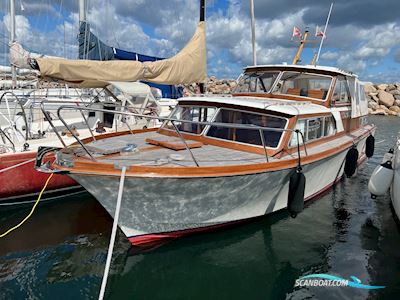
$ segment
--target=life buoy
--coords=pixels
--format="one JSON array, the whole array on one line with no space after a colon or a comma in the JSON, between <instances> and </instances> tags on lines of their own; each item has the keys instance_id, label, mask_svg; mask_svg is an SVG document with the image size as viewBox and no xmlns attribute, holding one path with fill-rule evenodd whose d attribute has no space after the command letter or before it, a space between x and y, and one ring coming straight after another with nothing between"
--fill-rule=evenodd
<instances>
[{"instance_id":1,"label":"life buoy","mask_svg":"<svg viewBox=\"0 0 400 300\"><path fill-rule=\"evenodd\" d=\"M297 168L290 177L289 185L288 202L287 207L291 217L295 218L304 208L304 196L306 179L300 168Z\"/></svg>"},{"instance_id":2,"label":"life buoy","mask_svg":"<svg viewBox=\"0 0 400 300\"><path fill-rule=\"evenodd\" d=\"M365 153L368 158L372 157L374 153L374 151L375 139L373 135L371 135L366 139L365 148Z\"/></svg>"},{"instance_id":3,"label":"life buoy","mask_svg":"<svg viewBox=\"0 0 400 300\"><path fill-rule=\"evenodd\" d=\"M344 172L348 178L352 176L355 172L357 167L357 163L359 155L359 153L356 147L354 146L351 148L350 148L346 155L345 161Z\"/></svg>"}]
</instances>

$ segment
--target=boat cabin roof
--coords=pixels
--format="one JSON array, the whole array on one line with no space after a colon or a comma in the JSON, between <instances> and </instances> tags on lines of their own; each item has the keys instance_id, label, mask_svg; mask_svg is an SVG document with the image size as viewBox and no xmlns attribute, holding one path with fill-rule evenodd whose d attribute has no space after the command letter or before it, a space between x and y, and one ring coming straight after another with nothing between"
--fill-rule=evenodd
<instances>
[{"instance_id":1,"label":"boat cabin roof","mask_svg":"<svg viewBox=\"0 0 400 300\"><path fill-rule=\"evenodd\" d=\"M312 73L328 75L333 76L342 75L350 77L354 77L357 78L357 75L347 71L334 67L327 66L303 65L279 64L274 65L264 65L248 66L244 68L245 73L246 72L271 71L271 70L284 71L312 72Z\"/></svg>"},{"instance_id":2,"label":"boat cabin roof","mask_svg":"<svg viewBox=\"0 0 400 300\"><path fill-rule=\"evenodd\" d=\"M226 97L220 96L208 96L202 97L186 97L178 99L180 105L184 105L194 101L199 105L211 106L216 103L218 104L235 105L233 106L243 107L244 111L246 108L255 108L294 116L308 114L330 113L330 111L327 107L307 101L299 101L281 100L265 98L245 96Z\"/></svg>"}]
</instances>

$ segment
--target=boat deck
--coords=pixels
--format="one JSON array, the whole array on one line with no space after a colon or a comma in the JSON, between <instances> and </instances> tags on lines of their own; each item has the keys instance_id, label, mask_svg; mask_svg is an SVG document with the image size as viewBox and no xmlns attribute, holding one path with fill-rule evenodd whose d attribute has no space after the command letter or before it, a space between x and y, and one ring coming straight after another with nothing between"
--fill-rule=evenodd
<instances>
[{"instance_id":1,"label":"boat deck","mask_svg":"<svg viewBox=\"0 0 400 300\"><path fill-rule=\"evenodd\" d=\"M177 137L166 136L156 132L147 132L136 134L128 134L124 136L118 136L92 142L86 144L86 147L92 152L94 157L100 162L110 164L146 166L190 167L196 166L189 152L184 147L179 150L174 150L164 146L157 146L148 142L150 140L157 140L162 142L181 143L182 146L181 140ZM199 147L190 149L199 165L204 167L213 166L227 166L244 165L265 163L266 159L265 155L236 150L222 147L204 144ZM308 155L318 154L327 150L340 148L344 144L353 142L353 139L365 133L365 129L360 129L349 135L343 135L311 147L307 147L307 153L303 150L300 155L304 157ZM286 160L297 158L297 152L290 154L284 154L281 158L269 157L269 162ZM121 152L128 144L135 144L139 151L125 153ZM186 139L191 148L195 141ZM81 149L79 149L80 156L87 157Z\"/></svg>"},{"instance_id":2,"label":"boat deck","mask_svg":"<svg viewBox=\"0 0 400 300\"><path fill-rule=\"evenodd\" d=\"M170 137L153 132L114 137L86 144L89 150L97 152L95 158L104 163L116 163L123 164L157 166L157 165L182 167L183 166L196 166L190 154L186 149L178 151L159 146L155 146L146 142L146 139L154 139L174 141L181 141L176 137ZM190 149L200 166L215 166L240 165L266 162L266 156L262 155L209 145L202 145L201 147ZM128 144L136 144L139 150L138 152L133 152L121 155L120 152ZM191 140L186 140L189 144ZM270 161L274 159L270 157Z\"/></svg>"},{"instance_id":3,"label":"boat deck","mask_svg":"<svg viewBox=\"0 0 400 300\"><path fill-rule=\"evenodd\" d=\"M40 146L57 147L63 148L62 144L54 132L55 131L49 131L51 132L46 132L45 136L37 139L30 139L26 141L24 139L22 138L13 141L15 145L17 153L23 151L23 146L25 142L29 143L29 150L36 151ZM90 130L86 128L77 129L79 139L90 138L91 136ZM70 145L76 143L76 139L70 135L62 135L62 138L66 145ZM140 129L147 123L143 122L138 122L138 124L130 125L131 130ZM130 128L122 124L118 129L118 131L126 131ZM115 132L115 127L111 128L106 128L107 131L105 133ZM96 136L101 136L103 133L98 133L94 130L91 132ZM59 133L62 134L62 130L59 130Z\"/></svg>"}]
</instances>

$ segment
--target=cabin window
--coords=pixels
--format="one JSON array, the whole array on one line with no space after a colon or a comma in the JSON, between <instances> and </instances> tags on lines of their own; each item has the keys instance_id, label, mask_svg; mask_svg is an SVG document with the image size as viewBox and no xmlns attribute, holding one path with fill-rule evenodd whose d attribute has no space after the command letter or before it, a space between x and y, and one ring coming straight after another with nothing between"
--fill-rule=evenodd
<instances>
[{"instance_id":1,"label":"cabin window","mask_svg":"<svg viewBox=\"0 0 400 300\"><path fill-rule=\"evenodd\" d=\"M318 138L322 137L323 133L323 118L313 118L315 119L311 119L307 120L307 141L310 140L318 139Z\"/></svg>"},{"instance_id":2,"label":"cabin window","mask_svg":"<svg viewBox=\"0 0 400 300\"><path fill-rule=\"evenodd\" d=\"M275 80L280 72L264 72L266 73L258 74L255 73L251 74L245 74L238 79L238 84L233 93L267 93L270 89Z\"/></svg>"},{"instance_id":3,"label":"cabin window","mask_svg":"<svg viewBox=\"0 0 400 300\"><path fill-rule=\"evenodd\" d=\"M338 76L337 79L333 95L332 100L336 103L346 103L350 102L350 98L351 99L349 90L347 82L345 78L341 76Z\"/></svg>"},{"instance_id":4,"label":"cabin window","mask_svg":"<svg viewBox=\"0 0 400 300\"><path fill-rule=\"evenodd\" d=\"M332 135L336 133L336 122L332 115L324 118L324 136L328 136Z\"/></svg>"},{"instance_id":5,"label":"cabin window","mask_svg":"<svg viewBox=\"0 0 400 300\"><path fill-rule=\"evenodd\" d=\"M309 142L320 138L332 135L336 133L336 124L334 119L331 115L326 117L322 117L306 119L302 119L298 120L294 129L298 129L303 134L305 142ZM297 140L297 133L293 131L292 137L289 143L289 147L297 146L298 141ZM304 144L301 137L299 134L300 144Z\"/></svg>"},{"instance_id":6,"label":"cabin window","mask_svg":"<svg viewBox=\"0 0 400 300\"><path fill-rule=\"evenodd\" d=\"M198 122L210 122L212 119L217 109L217 108L213 107L209 107L197 106L194 107L190 106L177 106L171 116L171 118L176 119L191 121ZM174 123L179 130L184 132L196 134L200 134L204 129L207 125L194 124L175 121ZM168 129L175 130L173 126L169 120L163 126L163 128Z\"/></svg>"},{"instance_id":7,"label":"cabin window","mask_svg":"<svg viewBox=\"0 0 400 300\"><path fill-rule=\"evenodd\" d=\"M314 74L294 72L283 72L282 76L277 84L274 89L274 94L283 94L297 96L307 97L316 99L321 100L325 100L327 96L332 81L331 77Z\"/></svg>"},{"instance_id":8,"label":"cabin window","mask_svg":"<svg viewBox=\"0 0 400 300\"><path fill-rule=\"evenodd\" d=\"M284 118L240 111L224 109L221 109L218 113L215 119L215 122L222 123L230 123L237 124L254 125L264 127L284 129L288 120L284 119ZM251 129L229 128L217 126L211 126L207 133L207 136L237 142L262 146L262 141L260 135L259 130L255 129ZM275 148L278 146L283 133L283 131L264 130L263 133L266 147Z\"/></svg>"},{"instance_id":9,"label":"cabin window","mask_svg":"<svg viewBox=\"0 0 400 300\"><path fill-rule=\"evenodd\" d=\"M304 140L305 142L306 136L306 128L307 120L303 119L299 119L301 120L298 120L294 129L294 130L298 130L303 134ZM297 140L298 137L300 141L300 144L303 144L303 140L301 134L296 134L298 133L294 132L292 133L292 137L289 143L289 147L292 147L297 146L298 142L298 138Z\"/></svg>"}]
</instances>

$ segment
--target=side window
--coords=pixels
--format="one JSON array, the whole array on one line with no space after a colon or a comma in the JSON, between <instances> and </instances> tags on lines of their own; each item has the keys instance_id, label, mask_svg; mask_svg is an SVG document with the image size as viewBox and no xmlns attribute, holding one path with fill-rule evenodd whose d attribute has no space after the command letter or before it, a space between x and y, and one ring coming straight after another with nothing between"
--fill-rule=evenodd
<instances>
[{"instance_id":1,"label":"side window","mask_svg":"<svg viewBox=\"0 0 400 300\"><path fill-rule=\"evenodd\" d=\"M222 123L228 123L248 125L253 125L263 127L284 129L287 123L286 119L272 116L225 109L221 109L215 119L215 122ZM242 143L257 145L262 146L262 140L260 136L259 130L243 128L232 128L217 126L211 126L206 135L210 137L226 140L234 141ZM275 148L279 145L283 132L284 131L264 130L264 142L267 147Z\"/></svg>"},{"instance_id":2,"label":"side window","mask_svg":"<svg viewBox=\"0 0 400 300\"><path fill-rule=\"evenodd\" d=\"M194 107L184 106L177 106L174 111L171 117L175 119L191 121L198 122L209 122L212 118L216 111L216 107L204 107L198 106ZM180 131L197 134L201 133L205 127L205 125L196 124L176 121L174 123ZM174 130L174 128L171 122L166 122L163 128Z\"/></svg>"},{"instance_id":3,"label":"side window","mask_svg":"<svg viewBox=\"0 0 400 300\"><path fill-rule=\"evenodd\" d=\"M323 118L314 118L316 119L311 119L307 120L307 140L311 140L320 138L321 136L322 138L323 130L322 132L323 126Z\"/></svg>"},{"instance_id":4,"label":"side window","mask_svg":"<svg viewBox=\"0 0 400 300\"><path fill-rule=\"evenodd\" d=\"M274 90L273 93L278 94L282 94L305 97L321 100L326 99L331 83L332 79L329 77L316 74L303 73L293 72L284 72Z\"/></svg>"},{"instance_id":5,"label":"side window","mask_svg":"<svg viewBox=\"0 0 400 300\"><path fill-rule=\"evenodd\" d=\"M253 93L268 92L275 80L279 73L277 72L270 72L263 74L256 74L258 73L250 74L245 74L239 78L237 87L235 88L234 93Z\"/></svg>"},{"instance_id":6,"label":"side window","mask_svg":"<svg viewBox=\"0 0 400 300\"><path fill-rule=\"evenodd\" d=\"M333 99L335 103L346 103L350 102L351 96L350 98L349 90L347 82L344 77L338 76L337 79L333 95Z\"/></svg>"},{"instance_id":7,"label":"side window","mask_svg":"<svg viewBox=\"0 0 400 300\"><path fill-rule=\"evenodd\" d=\"M307 142L315 140L323 137L332 135L336 133L336 123L333 117L329 116L330 117L323 117L308 119L301 119L297 121L295 128L301 131L304 137L304 141ZM293 131L292 136L289 145L289 147L297 146L298 141L297 140L297 134ZM304 144L301 137L299 134L300 144Z\"/></svg>"},{"instance_id":8,"label":"side window","mask_svg":"<svg viewBox=\"0 0 400 300\"><path fill-rule=\"evenodd\" d=\"M245 92L249 92L250 88L250 85L251 77L247 75L242 75L244 76L241 76L238 82L238 84L235 91L236 93Z\"/></svg>"},{"instance_id":9,"label":"side window","mask_svg":"<svg viewBox=\"0 0 400 300\"><path fill-rule=\"evenodd\" d=\"M295 130L298 130L303 134L305 142L306 140L306 121L305 119L301 119L297 121L295 128ZM303 144L303 142L302 138L300 134L298 135L295 131L294 133L293 131L291 140L289 144L289 147L292 147L297 146L298 142L297 136L299 137L300 143L301 144Z\"/></svg>"},{"instance_id":10,"label":"side window","mask_svg":"<svg viewBox=\"0 0 400 300\"><path fill-rule=\"evenodd\" d=\"M325 117L324 132L324 136L328 136L332 135L336 133L336 124L335 119L331 116L329 117Z\"/></svg>"}]
</instances>

